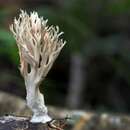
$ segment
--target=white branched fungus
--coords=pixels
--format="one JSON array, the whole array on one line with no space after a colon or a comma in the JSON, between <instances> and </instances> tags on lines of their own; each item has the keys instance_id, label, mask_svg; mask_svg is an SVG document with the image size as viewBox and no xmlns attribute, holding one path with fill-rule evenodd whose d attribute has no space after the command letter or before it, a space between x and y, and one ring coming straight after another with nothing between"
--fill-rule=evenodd
<instances>
[{"instance_id":1,"label":"white branched fungus","mask_svg":"<svg viewBox=\"0 0 130 130\"><path fill-rule=\"evenodd\" d=\"M39 86L41 82L46 76L48 72L52 66L55 60L66 42L59 38L63 34L63 32L59 32L59 28L57 25L56 27L52 26L47 26L47 20L44 20L43 17L39 17L37 13L38 12L31 12L30 15L25 12L22 9L18 19L14 18L14 23L10 26L10 30L11 30L16 40L19 52L20 60L20 70L23 77L25 81L26 90L27 92L27 96L26 98L28 107L32 110L33 114L33 116L31 120L31 122L40 122L45 123L51 120L51 119L48 115L48 111L46 106L44 102L44 98L43 94L40 93Z\"/></svg>"}]
</instances>

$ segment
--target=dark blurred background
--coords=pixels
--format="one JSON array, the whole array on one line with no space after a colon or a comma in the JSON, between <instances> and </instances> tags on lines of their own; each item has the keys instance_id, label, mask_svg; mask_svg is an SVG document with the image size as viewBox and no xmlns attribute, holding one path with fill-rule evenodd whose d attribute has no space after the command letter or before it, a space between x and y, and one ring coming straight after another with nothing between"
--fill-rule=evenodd
<instances>
[{"instance_id":1,"label":"dark blurred background","mask_svg":"<svg viewBox=\"0 0 130 130\"><path fill-rule=\"evenodd\" d=\"M41 90L45 95L46 104L74 109L79 109L99 111L121 112L130 113L130 43L130 0L0 0L0 91L8 92L21 97L25 99L26 94L23 79L19 71L19 59L18 52L15 41L9 29L9 25L13 22L13 18L18 16L21 8L28 12L33 11L37 11L40 15L49 20L49 25L58 25L61 31L65 32L63 37L67 42L67 43L45 80L41 86Z\"/></svg>"}]
</instances>

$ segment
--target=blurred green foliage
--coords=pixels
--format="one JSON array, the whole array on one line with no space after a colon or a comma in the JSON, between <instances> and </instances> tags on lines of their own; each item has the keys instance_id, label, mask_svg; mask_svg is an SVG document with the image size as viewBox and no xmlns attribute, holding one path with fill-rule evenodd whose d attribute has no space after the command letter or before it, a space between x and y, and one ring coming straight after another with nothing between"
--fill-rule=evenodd
<instances>
[{"instance_id":1,"label":"blurred green foliage","mask_svg":"<svg viewBox=\"0 0 130 130\"><path fill-rule=\"evenodd\" d=\"M15 40L9 30L9 25L7 25L8 27L6 30L5 26L6 28L6 23L8 23L8 17L12 14L8 11L10 10L1 9L0 14L0 57L4 57L4 58L9 60L12 64L17 65L18 65L18 55L16 46L15 41Z\"/></svg>"},{"instance_id":2,"label":"blurred green foliage","mask_svg":"<svg viewBox=\"0 0 130 130\"><path fill-rule=\"evenodd\" d=\"M63 38L68 41L62 54L55 63L53 68L57 68L58 70L62 72L58 74L64 77L69 76L65 71L69 69L69 65L66 70L66 65L70 62L68 57L76 52L80 53L83 57L86 64L90 64L85 69L88 75L86 92L88 96L84 98L90 101L90 105L92 101L91 98L100 96L97 91L101 86L102 93L104 93L104 86L107 91L107 88L112 86L113 80L116 82L115 85L116 87L121 81L126 82L122 85L127 88L124 93L129 90L128 86L130 86L130 41L129 37L130 27L130 1L128 0L92 0L74 0L68 1L64 0L57 6L40 5L36 8L36 7L27 8L32 5L26 5L25 9L29 12L35 10L42 16L46 19L49 19L49 24L58 25L61 31L65 32ZM10 63L18 67L18 53L14 38L13 37L7 28L9 18L13 13L11 15L11 11L2 8L0 12L0 57L4 57L5 59L9 59ZM47 89L46 91L48 100L51 103L55 103L59 104L65 102L65 94L67 94L63 92L67 89L68 80L57 80L59 79L54 80L55 76L52 74L55 73L55 69L52 69L48 77L43 86L45 85ZM62 100L60 100L55 98L53 101L49 98L51 94L54 97L59 94ZM122 99L127 101L130 97L129 95L125 96L121 95ZM97 86L96 92L91 91L89 93L88 89L92 90L93 86ZM108 82L102 83L105 78L101 78L101 82L98 77L105 77ZM110 77L105 75L109 75L108 69L112 73ZM117 86L117 91L122 91ZM129 109L130 103L126 105ZM105 100L107 105L109 102ZM99 64L98 62L102 62ZM62 75L66 74L66 76ZM102 99L98 99L101 100L102 103ZM123 107L120 109L124 109Z\"/></svg>"},{"instance_id":3,"label":"blurred green foliage","mask_svg":"<svg viewBox=\"0 0 130 130\"><path fill-rule=\"evenodd\" d=\"M83 46L83 44L88 37L89 35L90 37L91 32L88 28L88 25L86 23L87 19L86 15L86 11L83 9L87 8L84 6L84 7L82 6L87 4L81 3L82 2L84 2L84 0L81 1L76 1L73 5L72 2L66 3L66 1L63 2L65 2L60 8L54 7L55 8L43 7L39 8L38 11L40 15L45 17L49 19L49 23L60 26L61 30L63 30L65 33L64 39L67 39L68 44L66 46L70 53L76 51L80 51Z\"/></svg>"},{"instance_id":4,"label":"blurred green foliage","mask_svg":"<svg viewBox=\"0 0 130 130\"><path fill-rule=\"evenodd\" d=\"M18 56L17 49L15 43L15 41L10 32L6 30L1 28L0 31L0 56L2 56L10 60L10 62L11 62L16 65L18 65Z\"/></svg>"}]
</instances>

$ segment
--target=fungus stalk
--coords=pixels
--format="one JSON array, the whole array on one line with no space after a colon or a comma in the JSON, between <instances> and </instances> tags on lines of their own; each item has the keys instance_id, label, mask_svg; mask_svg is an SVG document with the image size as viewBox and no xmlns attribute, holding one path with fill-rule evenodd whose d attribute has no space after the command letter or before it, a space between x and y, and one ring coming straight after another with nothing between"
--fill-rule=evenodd
<instances>
[{"instance_id":1,"label":"fungus stalk","mask_svg":"<svg viewBox=\"0 0 130 130\"><path fill-rule=\"evenodd\" d=\"M29 14L21 10L21 12L18 19L14 18L14 22L10 27L10 29L15 37L19 52L20 60L20 71L24 79L26 88L27 95L26 98L28 107L32 110L33 114L31 121L32 122L40 122L45 123L51 120L51 117L49 117L47 108L44 101L44 97L42 93L40 92L39 87L40 83L44 80L47 74L51 68L55 60L59 54L65 43L66 42L59 38L63 33L64 32L59 32L59 28L57 25L56 27L52 26L47 26L47 20L44 20L43 17L39 17L37 13L38 12L32 12Z\"/></svg>"}]
</instances>

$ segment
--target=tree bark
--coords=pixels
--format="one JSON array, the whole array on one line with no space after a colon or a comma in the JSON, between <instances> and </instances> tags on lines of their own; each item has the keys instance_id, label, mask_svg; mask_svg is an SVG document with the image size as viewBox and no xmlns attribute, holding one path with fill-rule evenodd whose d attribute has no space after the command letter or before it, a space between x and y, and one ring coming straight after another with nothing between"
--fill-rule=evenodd
<instances>
[{"instance_id":1,"label":"tree bark","mask_svg":"<svg viewBox=\"0 0 130 130\"><path fill-rule=\"evenodd\" d=\"M71 57L70 75L70 81L69 86L67 99L66 103L69 108L74 109L81 108L83 97L82 95L83 95L85 79L86 76L84 70L84 62L83 58L80 53L74 53Z\"/></svg>"}]
</instances>

